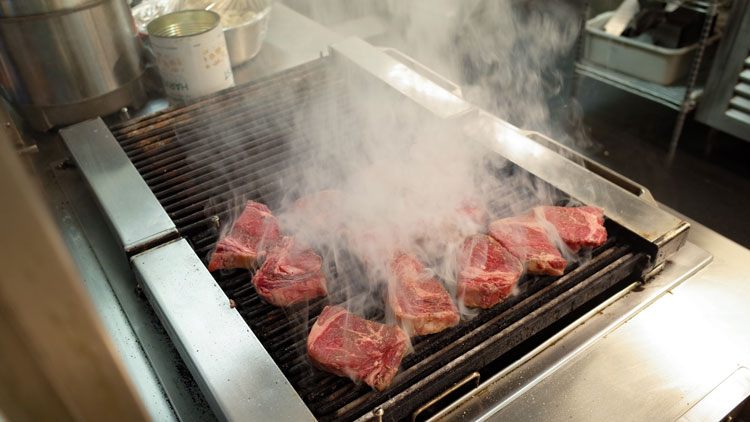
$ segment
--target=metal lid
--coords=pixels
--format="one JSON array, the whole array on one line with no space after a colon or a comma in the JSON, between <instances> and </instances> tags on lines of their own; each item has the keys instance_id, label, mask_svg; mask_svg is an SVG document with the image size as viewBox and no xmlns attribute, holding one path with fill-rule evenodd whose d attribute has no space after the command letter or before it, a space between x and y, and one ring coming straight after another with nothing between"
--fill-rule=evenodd
<instances>
[{"instance_id":1,"label":"metal lid","mask_svg":"<svg viewBox=\"0 0 750 422\"><path fill-rule=\"evenodd\" d=\"M80 9L88 8L107 1L118 1L126 4L126 0L0 0L0 17L4 18L23 17L38 15L43 15L62 12L71 12Z\"/></svg>"}]
</instances>

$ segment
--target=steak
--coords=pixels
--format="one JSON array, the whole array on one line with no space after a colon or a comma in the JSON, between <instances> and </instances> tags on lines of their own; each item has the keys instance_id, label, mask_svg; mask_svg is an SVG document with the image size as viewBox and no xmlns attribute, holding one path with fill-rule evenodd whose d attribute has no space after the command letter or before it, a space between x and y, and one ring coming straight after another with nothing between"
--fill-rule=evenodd
<instances>
[{"instance_id":1,"label":"steak","mask_svg":"<svg viewBox=\"0 0 750 422\"><path fill-rule=\"evenodd\" d=\"M266 205L252 201L248 201L244 210L234 223L228 235L219 240L209 262L208 268L210 272L220 269L244 268L251 269L255 264L257 259L264 254L267 248L275 243L280 236L280 232L278 222Z\"/></svg>"},{"instance_id":2,"label":"steak","mask_svg":"<svg viewBox=\"0 0 750 422\"><path fill-rule=\"evenodd\" d=\"M389 264L388 298L390 305L402 327L412 336L416 336L437 333L455 325L460 321L458 310L451 297L442 284L433 277L415 256L404 253L396 253Z\"/></svg>"},{"instance_id":3,"label":"steak","mask_svg":"<svg viewBox=\"0 0 750 422\"><path fill-rule=\"evenodd\" d=\"M305 244L291 237L284 236L268 253L267 259L255 274L252 280L257 292L270 303L277 306L289 306L315 298L326 295L326 281L322 271L322 259Z\"/></svg>"},{"instance_id":4,"label":"steak","mask_svg":"<svg viewBox=\"0 0 750 422\"><path fill-rule=\"evenodd\" d=\"M517 216L498 220L489 224L488 233L511 253L524 263L528 273L533 274L562 275L566 266L566 261L552 243L542 227L533 216Z\"/></svg>"},{"instance_id":5,"label":"steak","mask_svg":"<svg viewBox=\"0 0 750 422\"><path fill-rule=\"evenodd\" d=\"M311 329L307 342L307 352L313 364L318 368L337 375L359 380L380 391L388 387L398 370L401 361L408 348L409 338L401 328L366 320L357 316L338 306L326 306Z\"/></svg>"},{"instance_id":6,"label":"steak","mask_svg":"<svg viewBox=\"0 0 750 422\"><path fill-rule=\"evenodd\" d=\"M523 264L506 249L490 236L479 234L466 238L459 250L457 262L458 266L458 294L459 302L463 302L467 307L488 308L493 306L509 296L523 272Z\"/></svg>"},{"instance_id":7,"label":"steak","mask_svg":"<svg viewBox=\"0 0 750 422\"><path fill-rule=\"evenodd\" d=\"M543 218L555 227L559 236L574 253L582 248L595 247L604 243L607 238L607 233L604 226L603 209L589 206L577 207L540 206L533 209L532 213L539 218Z\"/></svg>"}]
</instances>

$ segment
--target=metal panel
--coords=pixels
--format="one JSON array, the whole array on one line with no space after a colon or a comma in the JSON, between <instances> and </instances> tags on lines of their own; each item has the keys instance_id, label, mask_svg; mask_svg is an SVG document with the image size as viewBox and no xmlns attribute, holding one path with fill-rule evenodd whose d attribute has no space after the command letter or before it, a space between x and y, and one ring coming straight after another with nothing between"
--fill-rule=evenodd
<instances>
[{"instance_id":1,"label":"metal panel","mask_svg":"<svg viewBox=\"0 0 750 422\"><path fill-rule=\"evenodd\" d=\"M416 102L441 118L450 118L464 114L475 108L473 106L435 82L429 79L385 52L358 38L349 38L331 46L332 55L346 64L356 66L358 71L362 71L382 81L402 94ZM445 82L440 80L441 85Z\"/></svg>"},{"instance_id":2,"label":"metal panel","mask_svg":"<svg viewBox=\"0 0 750 422\"><path fill-rule=\"evenodd\" d=\"M741 367L720 384L712 391L681 417L676 422L693 422L722 420L739 404L750 396L750 370L745 367Z\"/></svg>"},{"instance_id":3,"label":"metal panel","mask_svg":"<svg viewBox=\"0 0 750 422\"><path fill-rule=\"evenodd\" d=\"M177 231L174 224L162 207L101 119L97 118L65 128L60 131L62 138L91 188L100 206L108 217L110 224L126 253L132 254L144 249L158 241L176 237Z\"/></svg>"},{"instance_id":4,"label":"metal panel","mask_svg":"<svg viewBox=\"0 0 750 422\"><path fill-rule=\"evenodd\" d=\"M464 123L465 132L471 137L483 142L509 160L559 189L584 203L604 208L607 216L653 244L656 249L654 264L659 264L684 244L689 224L660 209L654 204L641 199L620 187L584 168L573 163L562 156L524 136L517 128L487 113L482 112L477 116L469 116Z\"/></svg>"},{"instance_id":5,"label":"metal panel","mask_svg":"<svg viewBox=\"0 0 750 422\"><path fill-rule=\"evenodd\" d=\"M236 310L231 308L227 297L184 239L180 239L132 257L131 262L151 303L211 405L218 416L226 420L283 421L311 421L315 419L266 351Z\"/></svg>"}]
</instances>

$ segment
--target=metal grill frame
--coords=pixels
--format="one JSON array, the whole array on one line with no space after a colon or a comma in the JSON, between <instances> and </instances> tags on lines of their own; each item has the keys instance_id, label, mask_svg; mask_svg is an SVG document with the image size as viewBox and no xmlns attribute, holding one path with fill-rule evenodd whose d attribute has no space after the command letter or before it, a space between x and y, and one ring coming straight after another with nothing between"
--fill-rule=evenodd
<instances>
[{"instance_id":1,"label":"metal grill frame","mask_svg":"<svg viewBox=\"0 0 750 422\"><path fill-rule=\"evenodd\" d=\"M85 148L96 150L96 146L91 147L89 140L80 141L75 138L87 137L84 131L78 130L76 131L72 130L66 133L63 133L63 138L71 151L84 174L84 175L92 186L92 189L102 205L103 208L107 209L107 195L103 195L97 188L95 184L90 179L93 177L95 182L97 176L91 176L89 169L93 166L87 156L75 153ZM681 240L686 232L684 225L678 224L666 232L660 233L644 233L645 241L650 242L654 239L656 239L663 244L670 243L675 251L679 246ZM458 377L463 370L462 368L469 370L475 366L476 364L469 361L463 361L459 364L452 366L449 366L455 369L446 373L441 372L444 376L453 378ZM653 261L647 264L644 264L646 257L640 254L630 256L627 266L632 270L640 271L641 267L645 265L648 266L653 265ZM429 386L419 387L420 383L417 383L398 394L398 397L402 397L418 398L423 396L412 394L415 392L423 391L427 392L431 391ZM82 129L87 129L88 131L97 133L96 137L99 138L98 142L103 143L110 143L110 139L107 139L107 142L101 142L101 136L111 138L114 140L109 133L98 133L101 125L97 123L94 128L89 127ZM204 104L207 102L218 102L222 100L223 96L230 96L237 91L233 90L228 92L218 94L201 101L200 103ZM565 309L576 304L576 299L570 299L566 301L563 301L559 304L560 308L551 309L549 312L554 316L554 312L558 312L562 309ZM172 109L159 114L159 116L149 116L152 118L161 119L161 122L166 125L166 123L170 117L170 113L178 113L181 111ZM489 356L500 352L496 349L477 346L472 350L478 357L484 354L480 350L491 350L487 356ZM513 156L513 154L509 154L511 159L523 168L528 167L523 165L524 163L529 164L524 161L523 157ZM395 409L398 407L393 404L396 403L395 398L390 398L383 404L384 408ZM601 285L604 286L611 282L617 282L605 274ZM349 416L353 417L358 416L343 410L345 411L339 413L340 416ZM664 250L663 256L668 256L668 249L659 249L661 245L657 245L657 251ZM506 333L503 335L510 335L512 339L512 331L508 331L508 327L500 333ZM209 217L207 220L200 222L200 224L211 224L212 221ZM543 179L549 179L549 174L544 174L544 170L539 172L542 173ZM575 168L571 162L562 167L569 168ZM475 362L482 362L488 358L486 356L484 359L478 358ZM555 154L548 150L547 149L546 151L542 151L543 155L549 153ZM115 218L110 213L106 213L110 219ZM542 317L548 318L550 314L543 314ZM629 199L633 201L640 201L634 197ZM180 338L174 339L176 342L180 342ZM635 209L640 209L644 207L636 206ZM131 251L126 248L126 253L131 253ZM580 197L573 194L572 197L577 198ZM595 202L594 200L594 205L603 205ZM201 106L200 104L198 105L193 105L197 108ZM586 175L587 179L591 177L591 175ZM96 157L95 151L93 151L93 156ZM132 124L133 123L138 124L138 122L128 122ZM595 175L593 180L598 180ZM675 231L674 227L679 227ZM563 157L555 156L560 159ZM329 59L320 59L324 61ZM534 168L539 166L530 166ZM541 329L542 325L537 328ZM151 199L155 199L152 195ZM210 282L214 282L212 278ZM426 393L424 397L428 397ZM459 118L466 118L463 116ZM606 210L608 207L604 206ZM594 279L600 279L595 277ZM212 374L206 374L209 376ZM390 414L394 416L396 414ZM81 129L80 127L76 129ZM128 162L128 164L133 165ZM564 182L563 184L567 186Z\"/></svg>"},{"instance_id":2,"label":"metal grill frame","mask_svg":"<svg viewBox=\"0 0 750 422\"><path fill-rule=\"evenodd\" d=\"M621 241L618 247L615 236L610 236L610 241L595 252L596 257L582 268L570 268L563 278L532 277L520 283L519 294L488 310L483 310L479 316L443 333L414 339L413 351L402 361L402 371L385 393L377 393L367 387L313 368L306 359L304 347L309 328L325 305L338 304L346 298L336 296L317 300L306 306L284 309L267 304L255 292L250 282L253 273L242 270L214 273L217 282L237 307L239 312L310 409L321 420L352 420L365 414L376 406L389 407L388 416L403 415L457 378L472 370L474 363L457 365L463 355L473 347L481 348L479 363L500 356L514 346L558 319L541 315L528 319L533 310L551 304L558 314L567 314L578 306L564 310L563 297L580 282L593 285L567 300L580 305L634 271L637 261L646 261L642 254L635 257ZM199 218L205 205L199 201L206 196L205 190L192 188L193 182L202 187L206 180L213 181L224 171L205 167L214 163L211 158L223 161L242 144L257 145L259 150L268 151L271 142L285 137L275 129L268 130L267 125L276 126L267 115L278 112L265 106L260 113L258 105L267 103L262 93L251 103L243 103L234 96L229 99L251 108L236 115L253 115L264 123L253 132L247 129L252 123L243 123L230 135L231 141L215 141L213 134L217 127L230 127L242 118L230 113L209 129L202 126L200 120L210 121L218 113L211 108L199 109L204 115L198 116L191 110L172 116L173 125L165 126L158 116L138 122L113 127L112 131L177 226L181 235L187 237L200 257L207 257L219 238L209 225L218 219L223 225L231 222L226 213L220 217L209 215ZM266 151L263 160L244 159L228 163L228 171L246 178L260 166L259 173L272 180L282 168L269 168L265 163ZM249 191L241 201L234 201L235 191L221 203L210 208L209 214L235 205L239 212L245 199L265 202L263 192L255 190L249 185L242 185ZM316 81L307 95L332 95L312 66L298 71ZM429 388L412 389L433 375L442 373L445 368L453 368L436 383L428 383ZM208 183L221 196L231 189L222 181ZM199 156L205 151L209 159L181 163L182 155ZM503 330L508 331L489 347L480 345L483 341ZM608 221L611 233L622 233L623 229ZM523 318L529 321L516 328L510 326ZM156 130L141 130L145 123L152 123ZM611 268L606 274L595 273L603 267ZM219 112L231 107L218 103ZM267 94L275 88L267 85L263 91ZM273 160L284 160L280 152ZM613 261L620 263L611 269ZM229 145L232 151L222 150ZM299 77L291 75L293 82Z\"/></svg>"}]
</instances>

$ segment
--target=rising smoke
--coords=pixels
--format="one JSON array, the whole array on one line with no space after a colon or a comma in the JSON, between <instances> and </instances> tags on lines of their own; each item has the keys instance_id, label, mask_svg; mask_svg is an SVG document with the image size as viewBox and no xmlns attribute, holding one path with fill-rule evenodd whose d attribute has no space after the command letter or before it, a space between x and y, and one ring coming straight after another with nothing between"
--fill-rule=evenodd
<instances>
[{"instance_id":1,"label":"rising smoke","mask_svg":"<svg viewBox=\"0 0 750 422\"><path fill-rule=\"evenodd\" d=\"M258 122L294 134L289 156L299 159L278 183L282 198L269 205L279 218L283 232L310 244L323 257L330 301L368 318L394 323L384 304L389 274L387 265L396 250L415 254L456 298L456 253L465 236L486 231L487 221L527 213L531 207L559 202L559 193L478 143L467 138L455 121L443 121L376 82L345 72L332 78L344 78L344 101L331 101L341 96L340 84L331 84L336 92L319 92L329 87L305 86L305 94L293 102L299 106L290 120L286 110L280 111L278 121ZM555 134L561 134L548 100L559 93L563 79L558 64L571 48L579 25L575 11L559 2L481 1L396 0L388 2L398 36L388 42L460 84L465 99L520 127ZM225 235L243 207L246 193L270 184L268 173L253 173L253 178L237 177L246 172L226 172L221 182L238 192L226 213L227 199L207 195L206 216L223 213L219 235ZM232 154L216 163L210 155L190 157L196 168L203 166L271 167L275 151L263 151L264 143L254 141L227 145ZM222 122L204 142L216 143L237 128ZM299 86L280 87L277 96L293 98L300 90ZM292 313L304 329L310 321L304 313ZM478 312L461 308L462 318L470 318ZM238 102L234 107L258 107ZM566 253L566 247L559 241L559 249ZM312 14L325 14L325 9Z\"/></svg>"},{"instance_id":2,"label":"rising smoke","mask_svg":"<svg viewBox=\"0 0 750 422\"><path fill-rule=\"evenodd\" d=\"M348 104L310 102L299 111L295 120L306 141L294 145L306 158L301 174L282 181L284 196L279 215L283 229L307 242L338 268L349 268L329 282L329 292L345 291L346 306L353 312L366 316L383 305L382 294L388 279L387 263L396 251L407 251L418 256L455 297L456 289L456 251L465 236L484 231L488 220L526 213L532 206L555 203L557 193L478 144L468 140L454 123L441 120L370 80L363 81L349 74L347 82L351 89ZM394 43L417 59L460 82L466 99L521 127L549 132L554 124L547 100L560 92L562 77L555 64L571 49L578 28L576 11L559 2L479 1L431 1L415 0L389 3L401 36ZM461 309L465 317L471 317L469 310ZM352 258L363 265L352 267Z\"/></svg>"}]
</instances>

